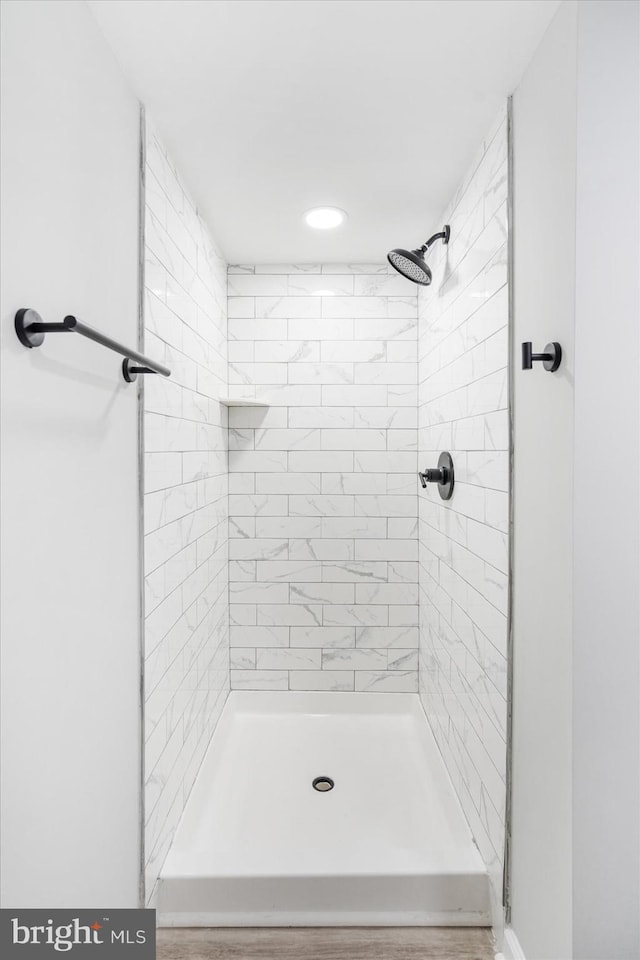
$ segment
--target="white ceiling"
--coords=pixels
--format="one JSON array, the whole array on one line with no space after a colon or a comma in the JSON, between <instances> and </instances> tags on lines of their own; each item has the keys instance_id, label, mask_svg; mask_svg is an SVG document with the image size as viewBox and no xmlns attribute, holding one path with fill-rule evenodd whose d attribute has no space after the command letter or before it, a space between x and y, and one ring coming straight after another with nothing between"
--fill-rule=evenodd
<instances>
[{"instance_id":1,"label":"white ceiling","mask_svg":"<svg viewBox=\"0 0 640 960\"><path fill-rule=\"evenodd\" d=\"M390 247L417 245L441 226L439 217L505 97L513 91L558 6L560 0L89 0L89 4L139 98L143 101L227 259L231 262L381 262ZM346 224L334 231L313 231L302 222L302 213L314 205L336 205L349 212Z\"/></svg>"}]
</instances>

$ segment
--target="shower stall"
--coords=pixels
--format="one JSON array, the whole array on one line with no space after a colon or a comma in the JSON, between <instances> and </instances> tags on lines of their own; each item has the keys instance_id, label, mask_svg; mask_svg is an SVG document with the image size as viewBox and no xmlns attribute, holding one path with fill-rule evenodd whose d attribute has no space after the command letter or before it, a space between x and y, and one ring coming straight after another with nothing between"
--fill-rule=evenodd
<instances>
[{"instance_id":1,"label":"shower stall","mask_svg":"<svg viewBox=\"0 0 640 960\"><path fill-rule=\"evenodd\" d=\"M395 250L375 264L225 264L147 117L144 135L144 349L172 368L171 382L146 377L143 400L145 472L145 867L147 900L165 925L500 925L506 824L509 457L508 116L504 106L443 215L446 226L415 251Z\"/></svg>"}]
</instances>

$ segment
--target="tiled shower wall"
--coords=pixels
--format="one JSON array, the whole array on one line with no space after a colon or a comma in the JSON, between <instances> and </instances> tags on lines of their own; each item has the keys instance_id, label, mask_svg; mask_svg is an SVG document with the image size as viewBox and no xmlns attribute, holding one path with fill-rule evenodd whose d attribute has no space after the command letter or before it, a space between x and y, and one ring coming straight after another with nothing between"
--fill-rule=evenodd
<instances>
[{"instance_id":1,"label":"tiled shower wall","mask_svg":"<svg viewBox=\"0 0 640 960\"><path fill-rule=\"evenodd\" d=\"M452 225L449 247L438 244L429 259L433 269L433 285L419 294L419 459L421 467L436 465L440 450L452 451L457 482L452 500L442 501L433 485L420 494L420 692L422 701L471 828L491 875L495 903L500 904L504 845L507 696L507 641L509 485L507 219L507 120L502 113L442 219Z\"/></svg>"},{"instance_id":2,"label":"tiled shower wall","mask_svg":"<svg viewBox=\"0 0 640 960\"><path fill-rule=\"evenodd\" d=\"M414 285L380 265L236 266L229 269L229 375L231 395L260 398L268 408L235 407L230 410L230 537L231 685L241 689L417 691L418 641L418 561L416 476L417 410L417 299Z\"/></svg>"},{"instance_id":3,"label":"tiled shower wall","mask_svg":"<svg viewBox=\"0 0 640 960\"><path fill-rule=\"evenodd\" d=\"M145 848L147 897L152 896L159 871L229 689L227 542L228 538L227 411L216 399L227 391L226 266L151 126L147 126L145 187L144 351L171 368L171 379L150 375L144 381L144 431L145 715Z\"/></svg>"}]
</instances>

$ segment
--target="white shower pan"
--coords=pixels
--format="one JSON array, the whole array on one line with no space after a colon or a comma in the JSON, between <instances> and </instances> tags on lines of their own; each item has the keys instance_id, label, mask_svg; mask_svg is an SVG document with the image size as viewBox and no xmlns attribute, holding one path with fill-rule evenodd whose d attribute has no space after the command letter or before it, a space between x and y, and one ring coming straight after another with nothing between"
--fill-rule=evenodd
<instances>
[{"instance_id":1,"label":"white shower pan","mask_svg":"<svg viewBox=\"0 0 640 960\"><path fill-rule=\"evenodd\" d=\"M371 925L490 925L488 879L417 697L412 694L231 692L194 786L161 873L157 905L160 925L192 926ZM311 785L316 777L329 776L336 785L327 792L319 792Z\"/></svg>"}]
</instances>

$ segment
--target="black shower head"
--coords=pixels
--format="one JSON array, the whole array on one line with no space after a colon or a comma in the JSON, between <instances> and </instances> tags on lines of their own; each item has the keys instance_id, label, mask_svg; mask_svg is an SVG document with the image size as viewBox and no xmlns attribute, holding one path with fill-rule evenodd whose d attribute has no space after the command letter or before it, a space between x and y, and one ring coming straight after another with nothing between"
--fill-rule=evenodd
<instances>
[{"instance_id":1,"label":"black shower head","mask_svg":"<svg viewBox=\"0 0 640 960\"><path fill-rule=\"evenodd\" d=\"M433 235L423 246L412 251L397 248L389 252L387 258L389 262L401 275L418 284L428 286L432 280L432 273L425 260L426 252L436 239L442 239L445 244L449 243L450 231L449 225L445 225L442 231Z\"/></svg>"},{"instance_id":2,"label":"black shower head","mask_svg":"<svg viewBox=\"0 0 640 960\"><path fill-rule=\"evenodd\" d=\"M414 282L426 286L430 284L432 280L432 273L425 261L424 256L424 251L420 248L413 251L409 251L401 248L396 248L388 253L388 260L391 264L401 275Z\"/></svg>"}]
</instances>

